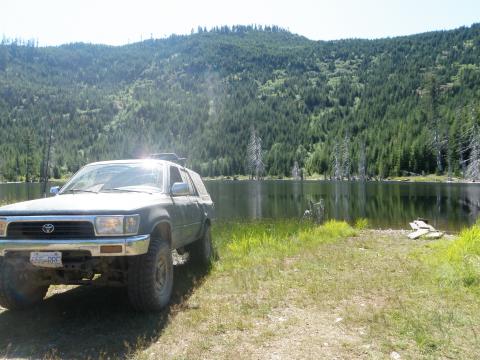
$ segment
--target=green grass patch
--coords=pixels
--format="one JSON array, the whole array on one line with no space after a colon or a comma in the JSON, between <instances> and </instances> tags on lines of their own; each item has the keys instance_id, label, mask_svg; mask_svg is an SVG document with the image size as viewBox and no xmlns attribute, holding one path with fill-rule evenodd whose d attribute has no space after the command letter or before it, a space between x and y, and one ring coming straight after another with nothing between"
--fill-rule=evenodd
<instances>
[{"instance_id":1,"label":"green grass patch","mask_svg":"<svg viewBox=\"0 0 480 360\"><path fill-rule=\"evenodd\" d=\"M456 182L461 182L466 180L456 177L449 178L447 175L443 175L429 174L430 175L406 176L389 177L385 180L395 181L414 182L449 182L447 181Z\"/></svg>"},{"instance_id":2,"label":"green grass patch","mask_svg":"<svg viewBox=\"0 0 480 360\"><path fill-rule=\"evenodd\" d=\"M477 224L462 231L456 239L448 241L443 241L436 243L431 246L436 255L427 260L437 271L437 275L441 283L449 285L454 284L460 284L480 293L479 289L480 281L480 226Z\"/></svg>"},{"instance_id":3,"label":"green grass patch","mask_svg":"<svg viewBox=\"0 0 480 360\"><path fill-rule=\"evenodd\" d=\"M368 228L369 226L369 224L368 219L364 218L360 218L356 220L355 225L354 224L355 229L360 230L364 230Z\"/></svg>"},{"instance_id":4,"label":"green grass patch","mask_svg":"<svg viewBox=\"0 0 480 360\"><path fill-rule=\"evenodd\" d=\"M355 230L345 222L329 221L320 226L308 221L301 221L293 219L283 220L266 220L250 222L240 222L234 223L228 222L217 224L214 228L214 235L217 250L220 260L215 265L216 270L224 270L234 268L247 268L255 264L260 264L278 261L286 257L295 255L303 249L314 247L324 243L332 242L345 237L355 235Z\"/></svg>"}]
</instances>

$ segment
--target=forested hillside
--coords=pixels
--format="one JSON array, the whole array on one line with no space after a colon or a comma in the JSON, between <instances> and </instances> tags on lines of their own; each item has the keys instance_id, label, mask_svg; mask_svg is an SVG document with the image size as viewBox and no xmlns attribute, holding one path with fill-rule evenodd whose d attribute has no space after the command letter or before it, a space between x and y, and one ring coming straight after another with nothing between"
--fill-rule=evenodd
<instances>
[{"instance_id":1,"label":"forested hillside","mask_svg":"<svg viewBox=\"0 0 480 360\"><path fill-rule=\"evenodd\" d=\"M259 28L248 26L223 27L207 31L201 29L188 36L175 36L117 47L82 44L71 44L58 47L38 47L33 43L4 40L0 48L0 173L4 180L39 179L52 127L51 175L57 177L76 171L81 165L95 160L137 157L160 151L174 151L189 158L189 165L208 176L247 174L247 148L253 128L261 139L266 173L272 175L289 175L295 161L309 173L320 173L337 178L355 176L383 177L408 173L449 173L463 176L480 157L480 142L476 124L480 121L480 24L468 28L387 39L371 40L312 41L276 27Z\"/></svg>"}]
</instances>

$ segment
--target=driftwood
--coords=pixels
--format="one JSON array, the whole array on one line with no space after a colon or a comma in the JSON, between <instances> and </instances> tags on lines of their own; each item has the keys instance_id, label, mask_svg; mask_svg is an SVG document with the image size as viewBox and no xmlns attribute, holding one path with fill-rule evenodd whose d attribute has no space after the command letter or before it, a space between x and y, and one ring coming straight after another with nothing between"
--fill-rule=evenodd
<instances>
[{"instance_id":1,"label":"driftwood","mask_svg":"<svg viewBox=\"0 0 480 360\"><path fill-rule=\"evenodd\" d=\"M425 221L423 220L416 220L412 222L411 221L410 225L413 231L413 232L407 235L411 239L417 239L421 237L428 239L437 239L441 238L444 234L436 229Z\"/></svg>"}]
</instances>

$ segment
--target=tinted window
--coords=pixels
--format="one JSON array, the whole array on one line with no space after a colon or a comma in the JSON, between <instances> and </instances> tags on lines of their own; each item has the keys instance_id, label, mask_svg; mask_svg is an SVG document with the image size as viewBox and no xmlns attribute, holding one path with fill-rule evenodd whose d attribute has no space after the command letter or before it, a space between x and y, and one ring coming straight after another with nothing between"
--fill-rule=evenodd
<instances>
[{"instance_id":1,"label":"tinted window","mask_svg":"<svg viewBox=\"0 0 480 360\"><path fill-rule=\"evenodd\" d=\"M183 181L187 183L189 186L191 196L192 195L197 196L196 191L192 181L190 177L186 171L182 169L181 173L182 175Z\"/></svg>"},{"instance_id":2,"label":"tinted window","mask_svg":"<svg viewBox=\"0 0 480 360\"><path fill-rule=\"evenodd\" d=\"M178 168L173 166L170 166L170 180L169 182L171 187L174 183L179 182L183 182L183 181Z\"/></svg>"},{"instance_id":3,"label":"tinted window","mask_svg":"<svg viewBox=\"0 0 480 360\"><path fill-rule=\"evenodd\" d=\"M200 176L196 173L192 171L188 171L193 181L198 192L200 197L205 200L210 201L211 199L203 182Z\"/></svg>"}]
</instances>

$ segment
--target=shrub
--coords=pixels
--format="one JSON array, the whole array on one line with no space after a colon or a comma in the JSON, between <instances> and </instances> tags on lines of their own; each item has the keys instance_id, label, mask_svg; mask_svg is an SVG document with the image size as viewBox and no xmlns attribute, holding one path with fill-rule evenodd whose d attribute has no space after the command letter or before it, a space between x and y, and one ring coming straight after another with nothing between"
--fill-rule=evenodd
<instances>
[{"instance_id":1,"label":"shrub","mask_svg":"<svg viewBox=\"0 0 480 360\"><path fill-rule=\"evenodd\" d=\"M368 228L369 226L369 224L368 219L364 218L358 218L355 223L354 228L358 230L364 230Z\"/></svg>"},{"instance_id":2,"label":"shrub","mask_svg":"<svg viewBox=\"0 0 480 360\"><path fill-rule=\"evenodd\" d=\"M454 241L446 243L442 242L437 245L437 255L434 261L437 263L439 276L442 281L453 282L461 281L466 286L480 285L480 226L475 225L470 228L463 230L460 234Z\"/></svg>"}]
</instances>

